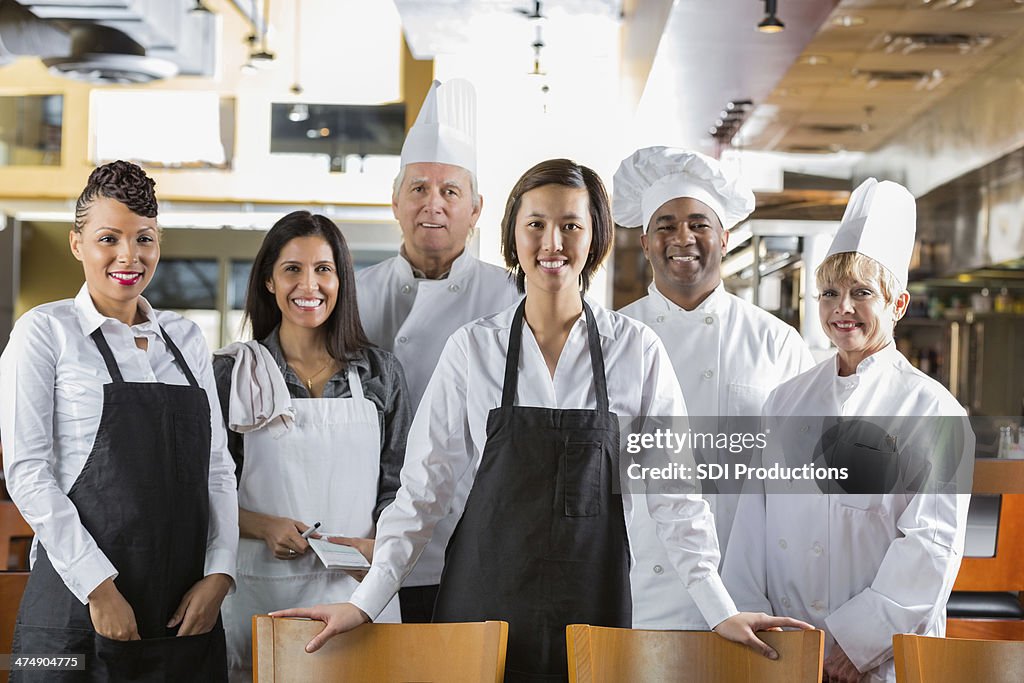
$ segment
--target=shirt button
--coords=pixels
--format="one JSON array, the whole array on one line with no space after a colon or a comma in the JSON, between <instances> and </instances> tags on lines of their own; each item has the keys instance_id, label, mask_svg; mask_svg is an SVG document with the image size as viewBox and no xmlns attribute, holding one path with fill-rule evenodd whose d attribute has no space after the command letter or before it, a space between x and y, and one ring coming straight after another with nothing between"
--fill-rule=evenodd
<instances>
[{"instance_id":1,"label":"shirt button","mask_svg":"<svg viewBox=\"0 0 1024 683\"><path fill-rule=\"evenodd\" d=\"M823 551L823 546L819 543L815 542L812 547L812 550L815 555L818 556L822 555Z\"/></svg>"},{"instance_id":2,"label":"shirt button","mask_svg":"<svg viewBox=\"0 0 1024 683\"><path fill-rule=\"evenodd\" d=\"M452 292L457 292L460 290L460 286L456 283L452 283L454 284L449 285L448 289Z\"/></svg>"},{"instance_id":3,"label":"shirt button","mask_svg":"<svg viewBox=\"0 0 1024 683\"><path fill-rule=\"evenodd\" d=\"M781 549L785 549L789 546L788 545L785 539L779 539L778 544Z\"/></svg>"},{"instance_id":4,"label":"shirt button","mask_svg":"<svg viewBox=\"0 0 1024 683\"><path fill-rule=\"evenodd\" d=\"M791 602L789 598L787 597L783 597L781 602L783 606L787 609L791 607Z\"/></svg>"},{"instance_id":5,"label":"shirt button","mask_svg":"<svg viewBox=\"0 0 1024 683\"><path fill-rule=\"evenodd\" d=\"M401 287L401 291L403 294L407 294L411 292L412 288L409 284L406 284Z\"/></svg>"},{"instance_id":6,"label":"shirt button","mask_svg":"<svg viewBox=\"0 0 1024 683\"><path fill-rule=\"evenodd\" d=\"M656 317L656 322L660 323L664 322L665 317L664 315L660 315Z\"/></svg>"},{"instance_id":7,"label":"shirt button","mask_svg":"<svg viewBox=\"0 0 1024 683\"><path fill-rule=\"evenodd\" d=\"M825 606L823 602L819 600L815 600L817 601L812 602L811 606L815 611L822 612L825 610Z\"/></svg>"},{"instance_id":8,"label":"shirt button","mask_svg":"<svg viewBox=\"0 0 1024 683\"><path fill-rule=\"evenodd\" d=\"M664 570L662 566L660 565L655 565L653 568L653 572L658 575L662 574Z\"/></svg>"},{"instance_id":9,"label":"shirt button","mask_svg":"<svg viewBox=\"0 0 1024 683\"><path fill-rule=\"evenodd\" d=\"M402 336L398 338L398 342L404 344L408 342L408 338L406 336Z\"/></svg>"},{"instance_id":10,"label":"shirt button","mask_svg":"<svg viewBox=\"0 0 1024 683\"><path fill-rule=\"evenodd\" d=\"M712 316L708 316L704 318L704 322L708 325L712 325L714 323L714 319Z\"/></svg>"},{"instance_id":11,"label":"shirt button","mask_svg":"<svg viewBox=\"0 0 1024 683\"><path fill-rule=\"evenodd\" d=\"M801 433L805 433L809 431L809 426L807 425L805 425L801 427L800 431Z\"/></svg>"},{"instance_id":12,"label":"shirt button","mask_svg":"<svg viewBox=\"0 0 1024 683\"><path fill-rule=\"evenodd\" d=\"M703 376L706 379L711 379L715 373L711 370L709 369L704 371Z\"/></svg>"}]
</instances>

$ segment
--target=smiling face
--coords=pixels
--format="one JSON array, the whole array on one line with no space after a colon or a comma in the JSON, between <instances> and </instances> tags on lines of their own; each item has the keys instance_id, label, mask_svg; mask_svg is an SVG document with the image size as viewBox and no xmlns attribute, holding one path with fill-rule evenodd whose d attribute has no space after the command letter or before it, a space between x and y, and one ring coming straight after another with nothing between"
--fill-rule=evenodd
<instances>
[{"instance_id":1,"label":"smiling face","mask_svg":"<svg viewBox=\"0 0 1024 683\"><path fill-rule=\"evenodd\" d=\"M100 196L90 204L80 231L72 230L69 236L72 253L82 264L89 292L98 311L104 315L124 319L123 313L129 313L126 320L130 321L134 316L138 298L150 281L160 258L159 237L156 218L141 217L119 201Z\"/></svg>"},{"instance_id":2,"label":"smiling face","mask_svg":"<svg viewBox=\"0 0 1024 683\"><path fill-rule=\"evenodd\" d=\"M879 281L867 278L833 284L825 282L820 289L819 302L819 318L825 333L836 346L840 357L840 369L845 375L854 372L861 361L885 347L892 341L894 325L904 315L910 296L904 291L891 303L886 302Z\"/></svg>"},{"instance_id":3,"label":"smiling face","mask_svg":"<svg viewBox=\"0 0 1024 683\"><path fill-rule=\"evenodd\" d=\"M470 232L479 217L481 205L474 206L470 174L466 169L452 165L436 163L413 163L405 167L402 182L393 197L393 212L402 229L404 247L412 264L422 268L421 261L442 261L450 264L463 250Z\"/></svg>"},{"instance_id":4,"label":"smiling face","mask_svg":"<svg viewBox=\"0 0 1024 683\"><path fill-rule=\"evenodd\" d=\"M542 290L553 294L572 293L575 297L579 291L581 274L588 260L593 234L588 192L585 188L574 188L548 183L522 194L515 222L516 254L526 280L528 293Z\"/></svg>"},{"instance_id":5,"label":"smiling face","mask_svg":"<svg viewBox=\"0 0 1024 683\"><path fill-rule=\"evenodd\" d=\"M728 240L728 235L714 211L704 203L690 197L680 197L665 203L654 213L645 235L640 238L645 254L652 265L656 286L665 296L684 308L693 309L721 283L721 264Z\"/></svg>"},{"instance_id":6,"label":"smiling face","mask_svg":"<svg viewBox=\"0 0 1024 683\"><path fill-rule=\"evenodd\" d=\"M283 328L290 325L311 329L318 328L326 322L336 306L339 289L339 279L333 253L330 245L323 237L313 235L293 238L285 244L273 266L271 276L265 283L267 288L274 296L282 315L281 324Z\"/></svg>"}]
</instances>

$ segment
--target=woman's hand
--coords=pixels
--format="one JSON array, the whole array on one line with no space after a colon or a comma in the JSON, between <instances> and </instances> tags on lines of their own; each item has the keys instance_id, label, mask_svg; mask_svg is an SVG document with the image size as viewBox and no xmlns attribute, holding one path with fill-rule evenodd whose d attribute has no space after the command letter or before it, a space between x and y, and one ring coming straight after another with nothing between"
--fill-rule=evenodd
<instances>
[{"instance_id":1,"label":"woman's hand","mask_svg":"<svg viewBox=\"0 0 1024 683\"><path fill-rule=\"evenodd\" d=\"M259 513L239 508L239 523L241 536L263 540L276 559L285 560L295 560L309 550L310 546L300 535L309 527L302 522L287 518ZM312 537L319 538L319 534L313 534Z\"/></svg>"},{"instance_id":2,"label":"woman's hand","mask_svg":"<svg viewBox=\"0 0 1024 683\"><path fill-rule=\"evenodd\" d=\"M333 536L326 539L330 542L355 548L366 560L372 564L375 544L375 539L369 538L357 538L337 537ZM361 582L367 574L367 570L344 570L352 577Z\"/></svg>"},{"instance_id":3,"label":"woman's hand","mask_svg":"<svg viewBox=\"0 0 1024 683\"><path fill-rule=\"evenodd\" d=\"M325 625L324 629L311 640L305 647L306 653L312 653L319 650L332 636L352 630L370 621L369 616L350 602L324 605L319 605L309 608L296 608L278 611L269 613L271 617L299 617L322 621Z\"/></svg>"},{"instance_id":4,"label":"woman's hand","mask_svg":"<svg viewBox=\"0 0 1024 683\"><path fill-rule=\"evenodd\" d=\"M813 629L812 625L802 621L787 617L776 617L761 613L741 612L719 623L713 630L720 635L728 639L745 645L758 652L769 659L778 659L778 653L755 635L755 631L774 630L780 630L784 627L804 629Z\"/></svg>"},{"instance_id":5,"label":"woman's hand","mask_svg":"<svg viewBox=\"0 0 1024 683\"><path fill-rule=\"evenodd\" d=\"M835 643L830 651L829 656L824 660L823 673L823 683L858 683L861 679L861 674L848 657L838 643Z\"/></svg>"},{"instance_id":6,"label":"woman's hand","mask_svg":"<svg viewBox=\"0 0 1024 683\"><path fill-rule=\"evenodd\" d=\"M122 641L135 640L141 639L137 629L137 624L133 609L116 587L112 578L108 578L93 590L88 597L88 604L93 627L98 634L109 639Z\"/></svg>"},{"instance_id":7,"label":"woman's hand","mask_svg":"<svg viewBox=\"0 0 1024 683\"><path fill-rule=\"evenodd\" d=\"M208 633L214 626L220 613L221 603L233 584L229 575L217 573L205 577L193 585L186 593L167 625L169 629L181 624L177 636L187 636Z\"/></svg>"}]
</instances>

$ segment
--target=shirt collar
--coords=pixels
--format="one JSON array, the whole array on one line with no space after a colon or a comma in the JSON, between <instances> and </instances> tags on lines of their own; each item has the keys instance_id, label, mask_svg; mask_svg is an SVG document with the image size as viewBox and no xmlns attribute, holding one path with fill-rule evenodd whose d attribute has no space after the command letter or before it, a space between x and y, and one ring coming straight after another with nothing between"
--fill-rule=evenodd
<instances>
[{"instance_id":1,"label":"shirt collar","mask_svg":"<svg viewBox=\"0 0 1024 683\"><path fill-rule=\"evenodd\" d=\"M659 291L653 280L648 289L649 294L659 307L668 312L673 312L695 316L718 312L726 298L727 294L723 282L720 281L719 285L692 311L688 311L679 306Z\"/></svg>"},{"instance_id":2,"label":"shirt collar","mask_svg":"<svg viewBox=\"0 0 1024 683\"><path fill-rule=\"evenodd\" d=\"M73 302L80 326L85 336L89 336L106 322L124 325L120 320L103 315L97 310L89 292L87 284L83 284ZM130 326L134 332L157 332L157 327L155 320L154 309L144 297L138 296L138 309L146 319L141 323Z\"/></svg>"},{"instance_id":3,"label":"shirt collar","mask_svg":"<svg viewBox=\"0 0 1024 683\"><path fill-rule=\"evenodd\" d=\"M421 271L412 265L407 256L404 244L400 248L399 256L398 260L403 272L407 277L411 277L417 279L429 279L442 280L451 277L454 279L463 277L472 265L472 257L465 248L454 261L450 269L437 278L429 278Z\"/></svg>"},{"instance_id":4,"label":"shirt collar","mask_svg":"<svg viewBox=\"0 0 1024 683\"><path fill-rule=\"evenodd\" d=\"M880 368L895 365L904 359L897 349L894 341L891 340L886 346L862 360L858 365L853 376L862 376L870 373ZM839 357L837 352L834 362L835 374L838 378Z\"/></svg>"},{"instance_id":5,"label":"shirt collar","mask_svg":"<svg viewBox=\"0 0 1024 683\"><path fill-rule=\"evenodd\" d=\"M287 364L279 338L279 324L260 342L270 353L284 376L287 382L305 388L305 385L294 371ZM369 360L366 354L361 353L347 363L351 366L368 372L370 368ZM333 376L327 382L336 381Z\"/></svg>"},{"instance_id":6,"label":"shirt collar","mask_svg":"<svg viewBox=\"0 0 1024 683\"><path fill-rule=\"evenodd\" d=\"M593 312L599 335L610 339L614 338L614 331L611 316L611 312L589 298L585 297ZM491 320L496 327L504 329L511 328L515 313L521 301L495 315ZM585 313L581 311L580 317L573 325L585 325Z\"/></svg>"}]
</instances>

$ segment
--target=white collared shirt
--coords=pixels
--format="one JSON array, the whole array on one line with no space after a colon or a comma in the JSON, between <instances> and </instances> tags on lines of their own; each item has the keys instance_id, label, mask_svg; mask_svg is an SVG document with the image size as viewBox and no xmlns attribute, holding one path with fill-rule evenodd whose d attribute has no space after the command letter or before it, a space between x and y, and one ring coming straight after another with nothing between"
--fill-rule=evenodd
<instances>
[{"instance_id":1,"label":"white collared shirt","mask_svg":"<svg viewBox=\"0 0 1024 683\"><path fill-rule=\"evenodd\" d=\"M465 497L457 495L456 482L463 478L473 481L486 443L487 413L500 405L510 332L516 305L460 328L451 336L421 402L410 431L402 482L395 502L380 516L373 566L350 601L374 618L396 591L432 534L435 525L447 512L457 520L465 509ZM661 341L647 326L591 303L603 350L611 412L621 416L684 416L686 411L679 386ZM719 556L713 519L705 501L698 495L650 494L646 496L648 507L660 526L672 561L705 617L714 625L737 612L717 573ZM596 408L597 402L589 352L585 317L581 315L570 331L552 378L532 330L524 324L516 405L563 409ZM627 526L632 512L630 495L622 497Z\"/></svg>"},{"instance_id":2,"label":"white collared shirt","mask_svg":"<svg viewBox=\"0 0 1024 683\"><path fill-rule=\"evenodd\" d=\"M112 381L98 348L89 335L101 327L126 382L159 382L182 385L188 384L159 331L161 325L177 346L208 397L211 413L211 455L209 473L210 517L204 574L223 573L234 577L238 533L236 485L233 462L228 453L208 348L197 326L176 313L156 311L140 296L139 307L147 321L130 327L98 312L84 284L76 298L49 303L32 309L18 320L0 360L0 431L3 435L5 474L10 495L36 534L31 555L34 564L37 543L42 543L58 575L82 604L97 585L119 573L81 522L75 506L66 495L78 477L92 449L103 410L103 385ZM135 338L147 338L148 351L137 348Z\"/></svg>"}]
</instances>

